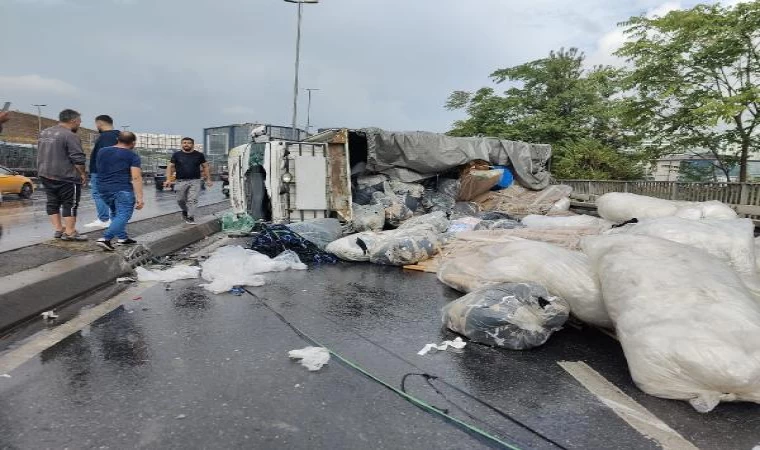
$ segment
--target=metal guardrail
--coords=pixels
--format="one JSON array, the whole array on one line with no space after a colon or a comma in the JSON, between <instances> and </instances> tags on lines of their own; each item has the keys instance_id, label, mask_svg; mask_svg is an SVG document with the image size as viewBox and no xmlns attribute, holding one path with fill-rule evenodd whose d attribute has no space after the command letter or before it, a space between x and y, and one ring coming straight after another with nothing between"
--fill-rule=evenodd
<instances>
[{"instance_id":1,"label":"metal guardrail","mask_svg":"<svg viewBox=\"0 0 760 450\"><path fill-rule=\"evenodd\" d=\"M554 184L564 184L573 187L572 199L592 203L600 196L612 192L622 192L680 201L693 201L697 202L717 200L732 206L740 216L760 220L760 183L708 182L710 183L665 181L606 181L584 180L556 180Z\"/></svg>"}]
</instances>

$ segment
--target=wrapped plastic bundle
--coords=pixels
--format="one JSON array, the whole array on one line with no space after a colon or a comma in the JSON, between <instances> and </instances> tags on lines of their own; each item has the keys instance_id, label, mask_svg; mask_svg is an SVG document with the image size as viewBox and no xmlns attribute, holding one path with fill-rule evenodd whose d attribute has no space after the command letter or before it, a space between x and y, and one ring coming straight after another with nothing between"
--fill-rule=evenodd
<instances>
[{"instance_id":1,"label":"wrapped plastic bundle","mask_svg":"<svg viewBox=\"0 0 760 450\"><path fill-rule=\"evenodd\" d=\"M573 315L587 323L604 327L611 327L612 323L602 300L599 284L587 257L583 254L546 243L502 236L491 245L477 246L471 251L458 252L455 256L444 260L438 271L438 277L444 284L463 292L471 292L482 287L504 283L534 282L545 286L550 293L561 297L570 304ZM477 233L495 233L493 232L473 232Z\"/></svg>"},{"instance_id":2,"label":"wrapped plastic bundle","mask_svg":"<svg viewBox=\"0 0 760 450\"><path fill-rule=\"evenodd\" d=\"M383 229L385 222L385 207L381 204L362 206L364 205L353 204L353 220L351 225L353 230L357 232L370 231L380 231Z\"/></svg>"},{"instance_id":3,"label":"wrapped plastic bundle","mask_svg":"<svg viewBox=\"0 0 760 450\"><path fill-rule=\"evenodd\" d=\"M474 229L475 231L486 230L513 229L518 228L523 228L526 226L516 220L508 219L503 219L499 220L482 220L476 225Z\"/></svg>"},{"instance_id":4,"label":"wrapped plastic bundle","mask_svg":"<svg viewBox=\"0 0 760 450\"><path fill-rule=\"evenodd\" d=\"M570 307L563 299L550 295L544 287L533 283L509 283L484 287L444 306L442 310L442 319L447 328L476 342L517 350L525 350L543 345L555 331L560 329L569 317Z\"/></svg>"},{"instance_id":5,"label":"wrapped plastic bundle","mask_svg":"<svg viewBox=\"0 0 760 450\"><path fill-rule=\"evenodd\" d=\"M369 249L373 248L377 239L382 235L380 233L372 232L362 232L343 237L327 245L326 251L345 261L350 261L361 262L370 260Z\"/></svg>"},{"instance_id":6,"label":"wrapped plastic bundle","mask_svg":"<svg viewBox=\"0 0 760 450\"><path fill-rule=\"evenodd\" d=\"M414 217L402 223L398 228L399 230L406 229L415 228L421 225L429 225L435 230L440 233L446 232L449 227L450 223L444 212L438 211L423 215Z\"/></svg>"},{"instance_id":7,"label":"wrapped plastic bundle","mask_svg":"<svg viewBox=\"0 0 760 450\"><path fill-rule=\"evenodd\" d=\"M663 398L688 400L699 412L710 412L720 401L749 401L760 403L760 305L730 266L700 249L653 237L620 234L584 238L583 247L599 274L605 304L613 320L634 381L644 392Z\"/></svg>"},{"instance_id":8,"label":"wrapped plastic bundle","mask_svg":"<svg viewBox=\"0 0 760 450\"><path fill-rule=\"evenodd\" d=\"M609 229L614 225L610 222L596 217L586 215L564 216L560 217L556 216L548 216L530 215L522 218L521 223L529 228L538 229L572 229L576 228L591 229L597 229L601 232Z\"/></svg>"},{"instance_id":9,"label":"wrapped plastic bundle","mask_svg":"<svg viewBox=\"0 0 760 450\"><path fill-rule=\"evenodd\" d=\"M715 219L734 219L738 216L730 207L718 201L698 202L680 202L626 193L609 193L601 196L596 201L597 208L600 216L615 223L623 223L635 218L640 220L650 218L655 218L673 216L695 220L710 218Z\"/></svg>"},{"instance_id":10,"label":"wrapped plastic bundle","mask_svg":"<svg viewBox=\"0 0 760 450\"><path fill-rule=\"evenodd\" d=\"M382 205L385 212L385 222L389 225L395 227L399 226L404 221L410 219L413 215L413 213L400 198L393 194L389 195L380 191L373 194L373 199L372 203L376 205Z\"/></svg>"},{"instance_id":11,"label":"wrapped plastic bundle","mask_svg":"<svg viewBox=\"0 0 760 450\"><path fill-rule=\"evenodd\" d=\"M377 264L400 266L412 264L428 259L439 252L444 241L443 236L429 226L419 226L414 228L385 232L375 241L373 246L370 250L370 262Z\"/></svg>"}]
</instances>

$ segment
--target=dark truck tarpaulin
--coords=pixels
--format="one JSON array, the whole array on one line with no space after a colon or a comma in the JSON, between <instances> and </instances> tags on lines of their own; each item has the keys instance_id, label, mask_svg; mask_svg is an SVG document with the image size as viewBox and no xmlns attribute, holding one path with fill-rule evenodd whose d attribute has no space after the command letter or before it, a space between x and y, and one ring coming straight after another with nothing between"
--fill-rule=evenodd
<instances>
[{"instance_id":1,"label":"dark truck tarpaulin","mask_svg":"<svg viewBox=\"0 0 760 450\"><path fill-rule=\"evenodd\" d=\"M366 128L359 131L366 135L368 149L367 170L374 172L383 173L393 178L406 182L416 182L475 160L483 160L495 165L510 166L517 181L525 187L534 190L546 189L550 182L550 173L548 169L548 162L551 156L551 146L547 144L535 144L491 138L469 137L454 137L428 132L392 132L374 128Z\"/></svg>"}]
</instances>

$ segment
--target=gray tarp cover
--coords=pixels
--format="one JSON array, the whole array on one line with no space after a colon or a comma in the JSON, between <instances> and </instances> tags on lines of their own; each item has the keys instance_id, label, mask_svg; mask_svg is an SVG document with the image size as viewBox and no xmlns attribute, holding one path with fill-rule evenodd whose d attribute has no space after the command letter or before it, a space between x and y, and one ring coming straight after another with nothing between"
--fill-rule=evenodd
<instances>
[{"instance_id":1,"label":"gray tarp cover","mask_svg":"<svg viewBox=\"0 0 760 450\"><path fill-rule=\"evenodd\" d=\"M551 146L547 144L534 144L490 138L462 137L452 137L441 134L426 132L390 132L375 128L367 128L360 131L366 135L368 147L367 170L374 172L383 173L405 182L416 182L453 168L475 160L483 160L495 165L507 165L511 167L516 180L524 187L535 190L541 190L548 186L550 181L550 174L547 169L547 164L551 155Z\"/></svg>"}]
</instances>

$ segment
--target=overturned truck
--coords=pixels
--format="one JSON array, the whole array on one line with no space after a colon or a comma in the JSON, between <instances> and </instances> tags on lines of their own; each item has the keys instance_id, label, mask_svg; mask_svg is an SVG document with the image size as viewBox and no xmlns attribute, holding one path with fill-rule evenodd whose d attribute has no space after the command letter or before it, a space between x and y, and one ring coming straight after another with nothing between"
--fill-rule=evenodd
<instances>
[{"instance_id":1,"label":"overturned truck","mask_svg":"<svg viewBox=\"0 0 760 450\"><path fill-rule=\"evenodd\" d=\"M429 191L437 188L439 177L454 173L451 178L457 178L462 167L475 162L487 165L508 168L515 181L525 188L538 191L547 187L550 182L549 164L552 148L546 144L534 144L491 138L469 137L454 137L428 132L394 132L373 128L353 130L343 128L325 131L302 142L274 141L257 137L251 143L231 149L229 156L231 201L235 214L247 213L257 220L277 222L295 222L318 218L336 218L348 222L353 221L355 205L361 205L359 180L370 175L382 175L384 179L401 183L417 183Z\"/></svg>"}]
</instances>

